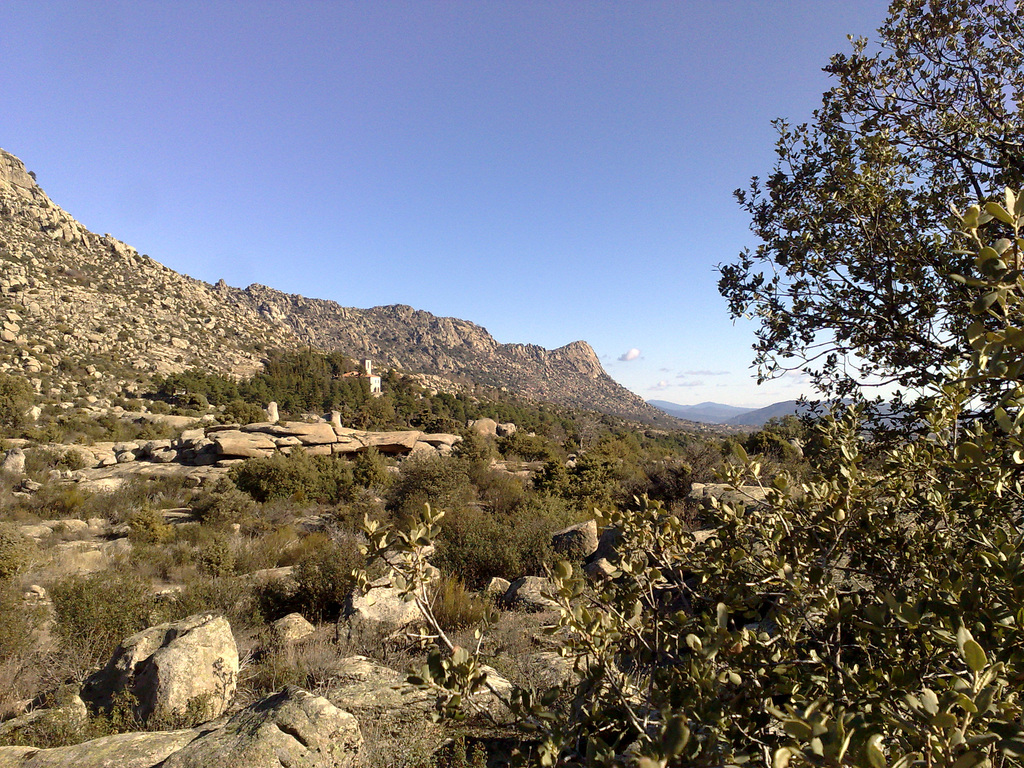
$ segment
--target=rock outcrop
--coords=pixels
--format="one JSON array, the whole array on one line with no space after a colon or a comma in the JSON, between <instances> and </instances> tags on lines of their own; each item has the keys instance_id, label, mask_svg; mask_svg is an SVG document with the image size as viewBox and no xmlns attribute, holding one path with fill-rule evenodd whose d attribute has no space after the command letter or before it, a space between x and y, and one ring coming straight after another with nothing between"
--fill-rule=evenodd
<instances>
[{"instance_id":1,"label":"rock outcrop","mask_svg":"<svg viewBox=\"0 0 1024 768\"><path fill-rule=\"evenodd\" d=\"M355 718L324 699L289 685L282 691L241 710L232 716L197 728L172 731L123 733L64 747L50 749L16 746L0 747L0 768L197 768L353 768L360 765L361 733Z\"/></svg>"},{"instance_id":2,"label":"rock outcrop","mask_svg":"<svg viewBox=\"0 0 1024 768\"><path fill-rule=\"evenodd\" d=\"M224 617L210 614L199 614L180 621L154 626L123 640L105 667L86 681L82 696L86 701L100 708L110 708L116 695L123 691L131 694L136 702L137 714L144 720L155 714L167 716L203 716L208 719L218 716L226 709L236 689L239 664L237 649L230 626Z\"/></svg>"},{"instance_id":3,"label":"rock outcrop","mask_svg":"<svg viewBox=\"0 0 1024 768\"><path fill-rule=\"evenodd\" d=\"M160 768L318 768L353 768L360 765L359 754L362 738L358 723L353 715L336 707L324 698L315 696L294 686L287 686L284 690L235 714L223 726L202 735L168 757Z\"/></svg>"}]
</instances>

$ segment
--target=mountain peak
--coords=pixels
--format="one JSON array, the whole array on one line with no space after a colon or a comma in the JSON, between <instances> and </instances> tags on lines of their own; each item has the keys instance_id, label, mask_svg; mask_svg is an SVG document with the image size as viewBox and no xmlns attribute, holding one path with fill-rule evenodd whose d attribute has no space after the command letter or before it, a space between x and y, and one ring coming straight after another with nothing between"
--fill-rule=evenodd
<instances>
[{"instance_id":1,"label":"mountain peak","mask_svg":"<svg viewBox=\"0 0 1024 768\"><path fill-rule=\"evenodd\" d=\"M20 159L0 148L0 189L13 193L21 197L34 199L44 195L35 178L26 168L24 164Z\"/></svg>"}]
</instances>

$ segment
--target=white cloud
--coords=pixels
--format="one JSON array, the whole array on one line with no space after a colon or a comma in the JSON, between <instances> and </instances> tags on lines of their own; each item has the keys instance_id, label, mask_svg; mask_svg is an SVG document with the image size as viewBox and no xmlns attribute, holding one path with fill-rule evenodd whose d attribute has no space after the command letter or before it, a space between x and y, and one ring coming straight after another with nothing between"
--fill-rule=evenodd
<instances>
[{"instance_id":1,"label":"white cloud","mask_svg":"<svg viewBox=\"0 0 1024 768\"><path fill-rule=\"evenodd\" d=\"M618 359L620 361L627 362L632 361L638 358L641 353L639 349L635 348L631 348L631 349L621 355Z\"/></svg>"},{"instance_id":2,"label":"white cloud","mask_svg":"<svg viewBox=\"0 0 1024 768\"><path fill-rule=\"evenodd\" d=\"M678 376L680 377L689 375L696 376L717 376L728 375L729 371L700 370L693 370L689 371L686 371Z\"/></svg>"},{"instance_id":3,"label":"white cloud","mask_svg":"<svg viewBox=\"0 0 1024 768\"><path fill-rule=\"evenodd\" d=\"M654 391L660 391L666 389L670 386L668 382L663 379L656 384L648 388L649 390Z\"/></svg>"}]
</instances>

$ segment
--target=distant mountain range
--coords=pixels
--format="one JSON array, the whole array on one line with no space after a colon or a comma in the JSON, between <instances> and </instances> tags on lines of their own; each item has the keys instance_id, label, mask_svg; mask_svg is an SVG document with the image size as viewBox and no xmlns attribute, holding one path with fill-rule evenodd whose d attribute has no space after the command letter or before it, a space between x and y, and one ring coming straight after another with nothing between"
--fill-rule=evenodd
<instances>
[{"instance_id":1,"label":"distant mountain range","mask_svg":"<svg viewBox=\"0 0 1024 768\"><path fill-rule=\"evenodd\" d=\"M660 400L648 400L648 404L678 418L702 423L758 427L763 426L769 419L782 417L800 412L797 400L783 401L758 409L733 406L711 402L706 402L695 405L682 405Z\"/></svg>"}]
</instances>

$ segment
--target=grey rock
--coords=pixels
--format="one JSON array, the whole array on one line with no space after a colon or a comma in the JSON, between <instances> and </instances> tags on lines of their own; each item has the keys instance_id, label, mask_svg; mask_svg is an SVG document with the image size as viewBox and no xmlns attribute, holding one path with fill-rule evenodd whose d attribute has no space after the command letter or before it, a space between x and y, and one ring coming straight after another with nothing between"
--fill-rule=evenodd
<instances>
[{"instance_id":1,"label":"grey rock","mask_svg":"<svg viewBox=\"0 0 1024 768\"><path fill-rule=\"evenodd\" d=\"M536 576L525 576L512 583L506 592L501 601L506 607L523 610L529 612L538 612L557 609L557 603L545 594L553 592L553 586L548 579Z\"/></svg>"},{"instance_id":2,"label":"grey rock","mask_svg":"<svg viewBox=\"0 0 1024 768\"><path fill-rule=\"evenodd\" d=\"M0 465L0 470L10 473L19 475L24 474L26 457L24 451L18 446L7 451L3 461Z\"/></svg>"},{"instance_id":3,"label":"grey rock","mask_svg":"<svg viewBox=\"0 0 1024 768\"><path fill-rule=\"evenodd\" d=\"M167 715L185 715L198 701L208 718L215 717L223 712L232 698L237 684L238 654L230 626L224 617L208 614L198 614L183 620L151 627L122 641L105 667L87 680L83 690L83 699L103 708L109 708L115 693L126 690L135 696L138 716L145 719L156 713Z\"/></svg>"},{"instance_id":4,"label":"grey rock","mask_svg":"<svg viewBox=\"0 0 1024 768\"><path fill-rule=\"evenodd\" d=\"M236 713L223 726L201 736L169 756L160 768L324 768L353 768L360 765L359 754L363 742L356 718L351 714L338 708L325 698L315 696L294 686L288 686L281 691Z\"/></svg>"},{"instance_id":5,"label":"grey rock","mask_svg":"<svg viewBox=\"0 0 1024 768\"><path fill-rule=\"evenodd\" d=\"M575 559L582 559L588 557L598 549L598 534L596 521L592 519L565 528L553 534L551 540L553 548L558 554Z\"/></svg>"}]
</instances>

